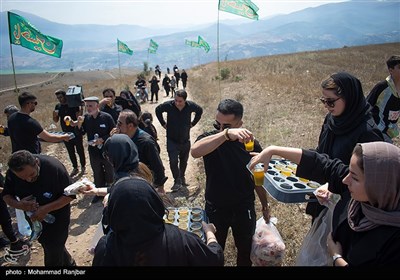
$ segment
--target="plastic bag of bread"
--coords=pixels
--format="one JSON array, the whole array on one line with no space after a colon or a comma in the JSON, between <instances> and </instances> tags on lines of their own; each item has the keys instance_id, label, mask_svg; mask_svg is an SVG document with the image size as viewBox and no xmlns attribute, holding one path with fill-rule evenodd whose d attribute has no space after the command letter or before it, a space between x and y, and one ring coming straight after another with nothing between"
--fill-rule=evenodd
<instances>
[{"instance_id":1,"label":"plastic bag of bread","mask_svg":"<svg viewBox=\"0 0 400 280\"><path fill-rule=\"evenodd\" d=\"M251 251L250 258L254 266L281 266L285 255L285 245L281 236L274 223L278 220L275 218L271 218L269 224L265 223L263 216L256 222L256 228L255 233L253 236L252 247Z\"/></svg>"}]
</instances>

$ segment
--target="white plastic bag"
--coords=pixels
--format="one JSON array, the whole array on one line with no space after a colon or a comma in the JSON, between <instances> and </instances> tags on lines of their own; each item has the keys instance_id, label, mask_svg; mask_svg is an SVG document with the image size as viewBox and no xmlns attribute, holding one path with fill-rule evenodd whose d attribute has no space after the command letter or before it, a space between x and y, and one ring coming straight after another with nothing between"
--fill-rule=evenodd
<instances>
[{"instance_id":1,"label":"white plastic bag","mask_svg":"<svg viewBox=\"0 0 400 280\"><path fill-rule=\"evenodd\" d=\"M16 208L15 210L18 229L19 233L24 236L30 237L32 232L31 228L28 222L25 217L24 211Z\"/></svg>"},{"instance_id":2,"label":"white plastic bag","mask_svg":"<svg viewBox=\"0 0 400 280\"><path fill-rule=\"evenodd\" d=\"M332 262L329 254L327 250L327 237L332 229L332 219L333 211L337 202L340 200L340 195L331 193L327 188L327 183L314 191L315 194L320 204L326 206L314 221L310 229L304 239L296 259L296 266L330 266Z\"/></svg>"},{"instance_id":3,"label":"white plastic bag","mask_svg":"<svg viewBox=\"0 0 400 280\"><path fill-rule=\"evenodd\" d=\"M255 233L253 236L252 248L251 251L250 258L254 266L281 266L284 258L285 252L285 245L281 236L278 231L273 222L277 218L271 218L269 224L265 223L265 221L263 217L257 220Z\"/></svg>"}]
</instances>

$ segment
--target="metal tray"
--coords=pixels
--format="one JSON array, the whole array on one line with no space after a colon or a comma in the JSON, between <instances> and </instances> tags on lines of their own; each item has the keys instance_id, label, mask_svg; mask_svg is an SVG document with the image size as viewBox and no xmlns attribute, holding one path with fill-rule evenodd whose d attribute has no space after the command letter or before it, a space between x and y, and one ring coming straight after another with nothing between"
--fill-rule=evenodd
<instances>
[{"instance_id":1,"label":"metal tray","mask_svg":"<svg viewBox=\"0 0 400 280\"><path fill-rule=\"evenodd\" d=\"M75 138L75 134L71 132L54 131L52 131L50 132L49 133L49 134L54 135L69 135L70 139L70 140ZM47 142L46 141L42 139L38 136L39 141L43 142Z\"/></svg>"},{"instance_id":2,"label":"metal tray","mask_svg":"<svg viewBox=\"0 0 400 280\"><path fill-rule=\"evenodd\" d=\"M316 188L320 187L319 183L295 176L297 164L285 159L274 158L270 161L267 172L264 173L264 182L263 186L272 197L278 201L285 203L292 203L313 202L317 200L310 197ZM247 169L251 172L248 164Z\"/></svg>"},{"instance_id":3,"label":"metal tray","mask_svg":"<svg viewBox=\"0 0 400 280\"><path fill-rule=\"evenodd\" d=\"M208 219L206 215L204 210L199 207L192 207L194 208L187 207L177 207L179 208L172 207L168 207L169 214L164 214L164 219L165 223L173 224L184 230L195 233L205 242L206 238L202 226L202 221L208 222ZM185 208L187 209L187 215L184 216Z\"/></svg>"}]
</instances>

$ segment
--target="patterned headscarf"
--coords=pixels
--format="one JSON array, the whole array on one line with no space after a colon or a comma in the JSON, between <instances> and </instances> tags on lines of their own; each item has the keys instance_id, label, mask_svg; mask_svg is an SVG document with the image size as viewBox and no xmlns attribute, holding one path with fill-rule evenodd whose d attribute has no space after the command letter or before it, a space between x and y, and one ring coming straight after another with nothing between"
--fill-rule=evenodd
<instances>
[{"instance_id":1,"label":"patterned headscarf","mask_svg":"<svg viewBox=\"0 0 400 280\"><path fill-rule=\"evenodd\" d=\"M372 142L362 144L364 172L365 176L365 190L370 202L362 202L351 200L349 206L348 220L351 228L356 231L366 231L381 225L386 225L400 227L400 148L385 142Z\"/></svg>"}]
</instances>

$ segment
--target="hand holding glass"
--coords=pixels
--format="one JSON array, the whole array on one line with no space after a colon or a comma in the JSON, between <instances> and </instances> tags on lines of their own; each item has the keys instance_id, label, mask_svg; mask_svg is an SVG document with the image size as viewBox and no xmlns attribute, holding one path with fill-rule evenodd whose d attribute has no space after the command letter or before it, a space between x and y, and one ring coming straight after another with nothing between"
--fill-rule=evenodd
<instances>
[{"instance_id":1,"label":"hand holding glass","mask_svg":"<svg viewBox=\"0 0 400 280\"><path fill-rule=\"evenodd\" d=\"M64 121L67 127L68 126L69 126L71 122L71 117L70 116L66 116L64 117Z\"/></svg>"},{"instance_id":2,"label":"hand holding glass","mask_svg":"<svg viewBox=\"0 0 400 280\"><path fill-rule=\"evenodd\" d=\"M253 151L254 149L254 139L250 139L252 140L247 141L244 143L246 151Z\"/></svg>"}]
</instances>

